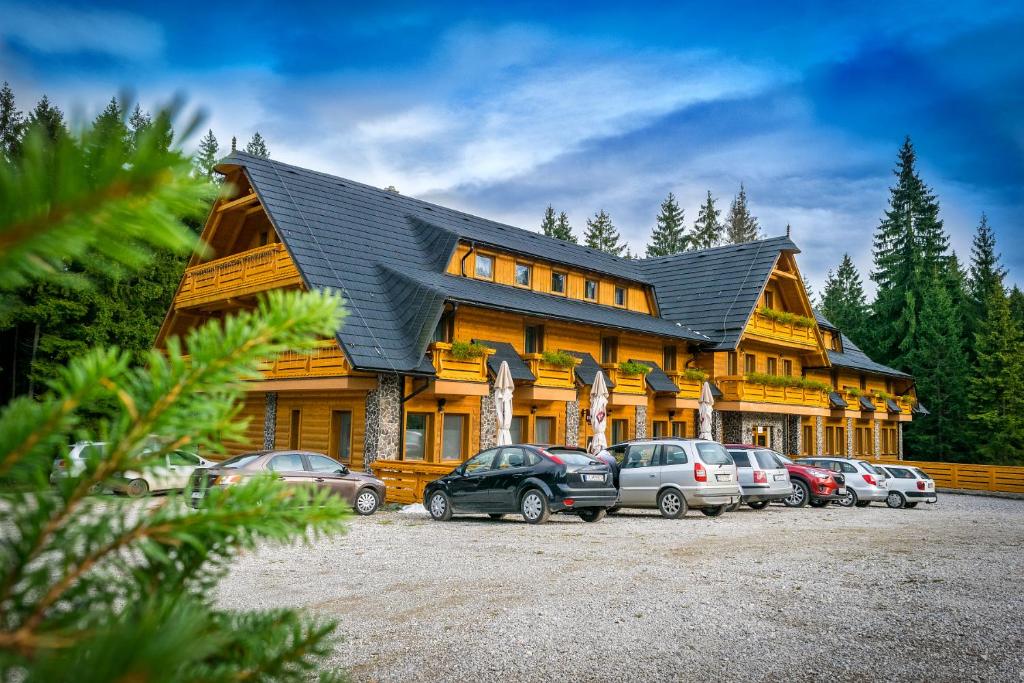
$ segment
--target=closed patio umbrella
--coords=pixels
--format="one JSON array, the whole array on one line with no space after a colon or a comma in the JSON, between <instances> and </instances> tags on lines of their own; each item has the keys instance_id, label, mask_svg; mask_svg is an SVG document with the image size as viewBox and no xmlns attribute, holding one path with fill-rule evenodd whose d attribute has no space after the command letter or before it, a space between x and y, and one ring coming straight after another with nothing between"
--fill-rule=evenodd
<instances>
[{"instance_id":1,"label":"closed patio umbrella","mask_svg":"<svg viewBox=\"0 0 1024 683\"><path fill-rule=\"evenodd\" d=\"M609 394L603 372L598 371L593 382L590 398L590 413L591 425L594 433L590 449L591 453L596 454L608 446L607 438L605 434L607 413L606 412Z\"/></svg>"},{"instance_id":2,"label":"closed patio umbrella","mask_svg":"<svg viewBox=\"0 0 1024 683\"><path fill-rule=\"evenodd\" d=\"M698 438L708 440L712 440L712 424L714 399L709 382L704 382L701 392L698 406L699 416L699 425Z\"/></svg>"},{"instance_id":3,"label":"closed patio umbrella","mask_svg":"<svg viewBox=\"0 0 1024 683\"><path fill-rule=\"evenodd\" d=\"M512 439L510 430L512 419L512 404L514 384L507 361L502 360L494 385L494 399L497 422L497 446L508 445L512 443Z\"/></svg>"}]
</instances>

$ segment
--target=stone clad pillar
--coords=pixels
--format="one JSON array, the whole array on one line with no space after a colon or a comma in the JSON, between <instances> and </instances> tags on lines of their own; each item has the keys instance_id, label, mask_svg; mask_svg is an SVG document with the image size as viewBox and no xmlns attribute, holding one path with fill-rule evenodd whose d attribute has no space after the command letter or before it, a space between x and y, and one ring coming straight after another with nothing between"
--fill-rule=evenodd
<instances>
[{"instance_id":1,"label":"stone clad pillar","mask_svg":"<svg viewBox=\"0 0 1024 683\"><path fill-rule=\"evenodd\" d=\"M263 450L271 450L275 449L276 433L277 402L278 398L277 392L267 392L265 395L265 408L263 432Z\"/></svg>"},{"instance_id":2,"label":"stone clad pillar","mask_svg":"<svg viewBox=\"0 0 1024 683\"><path fill-rule=\"evenodd\" d=\"M881 426L880 421L876 419L877 420L873 420L873 454L877 459L881 454Z\"/></svg>"},{"instance_id":3,"label":"stone clad pillar","mask_svg":"<svg viewBox=\"0 0 1024 683\"><path fill-rule=\"evenodd\" d=\"M639 405L635 407L635 438L639 439L643 439L647 438L647 405Z\"/></svg>"},{"instance_id":4,"label":"stone clad pillar","mask_svg":"<svg viewBox=\"0 0 1024 683\"><path fill-rule=\"evenodd\" d=\"M493 381L489 382L489 391L487 395L481 397L480 428L480 436L479 450L484 450L493 447L497 444L497 420Z\"/></svg>"},{"instance_id":5,"label":"stone clad pillar","mask_svg":"<svg viewBox=\"0 0 1024 683\"><path fill-rule=\"evenodd\" d=\"M846 429L846 455L851 458L854 454L854 418L847 418L846 423L847 428Z\"/></svg>"},{"instance_id":6,"label":"stone clad pillar","mask_svg":"<svg viewBox=\"0 0 1024 683\"><path fill-rule=\"evenodd\" d=\"M819 456L824 455L825 444L824 425L824 417L820 416L816 416L815 421L815 454Z\"/></svg>"},{"instance_id":7,"label":"stone clad pillar","mask_svg":"<svg viewBox=\"0 0 1024 683\"><path fill-rule=\"evenodd\" d=\"M566 402L565 444L569 446L578 446L580 439L581 416L580 413L580 402L577 400Z\"/></svg>"},{"instance_id":8,"label":"stone clad pillar","mask_svg":"<svg viewBox=\"0 0 1024 683\"><path fill-rule=\"evenodd\" d=\"M803 447L802 442L803 438L802 431L802 421L800 415L794 415L790 416L786 416L786 425L788 433L786 442L786 446L790 451L783 454L801 456Z\"/></svg>"},{"instance_id":9,"label":"stone clad pillar","mask_svg":"<svg viewBox=\"0 0 1024 683\"><path fill-rule=\"evenodd\" d=\"M897 426L898 434L898 459L903 461L904 457L904 450L903 429L904 425L901 421Z\"/></svg>"},{"instance_id":10,"label":"stone clad pillar","mask_svg":"<svg viewBox=\"0 0 1024 683\"><path fill-rule=\"evenodd\" d=\"M364 444L364 467L369 473L371 464L378 459L397 459L399 455L402 411L402 379L399 375L389 374L379 374L377 387L366 394L366 434Z\"/></svg>"}]
</instances>

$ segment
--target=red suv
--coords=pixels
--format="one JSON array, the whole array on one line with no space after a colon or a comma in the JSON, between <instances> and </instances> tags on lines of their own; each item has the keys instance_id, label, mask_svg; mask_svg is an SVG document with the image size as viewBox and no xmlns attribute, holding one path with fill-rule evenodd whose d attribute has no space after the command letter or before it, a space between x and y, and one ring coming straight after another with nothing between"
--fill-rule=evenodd
<instances>
[{"instance_id":1,"label":"red suv","mask_svg":"<svg viewBox=\"0 0 1024 683\"><path fill-rule=\"evenodd\" d=\"M822 468L797 463L782 455L773 451L773 455L788 472L792 487L792 494L782 501L787 507L803 507L809 503L814 507L823 507L844 497L846 493L844 476ZM764 450L764 446L742 445L726 445L726 449L753 449Z\"/></svg>"}]
</instances>

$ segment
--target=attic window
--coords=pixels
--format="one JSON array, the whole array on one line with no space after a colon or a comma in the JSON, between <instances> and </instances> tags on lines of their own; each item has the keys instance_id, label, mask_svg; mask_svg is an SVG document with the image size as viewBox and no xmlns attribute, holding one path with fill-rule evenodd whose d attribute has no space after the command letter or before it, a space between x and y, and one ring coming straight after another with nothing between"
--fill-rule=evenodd
<instances>
[{"instance_id":1,"label":"attic window","mask_svg":"<svg viewBox=\"0 0 1024 683\"><path fill-rule=\"evenodd\" d=\"M623 287L615 287L614 302L616 306L626 306L626 289Z\"/></svg>"},{"instance_id":2,"label":"attic window","mask_svg":"<svg viewBox=\"0 0 1024 683\"><path fill-rule=\"evenodd\" d=\"M475 276L482 279L493 280L494 274L494 256L477 253L475 260Z\"/></svg>"},{"instance_id":3,"label":"attic window","mask_svg":"<svg viewBox=\"0 0 1024 683\"><path fill-rule=\"evenodd\" d=\"M566 284L567 274L563 272L553 272L552 275L551 286L551 290L553 293L564 294L566 291Z\"/></svg>"}]
</instances>

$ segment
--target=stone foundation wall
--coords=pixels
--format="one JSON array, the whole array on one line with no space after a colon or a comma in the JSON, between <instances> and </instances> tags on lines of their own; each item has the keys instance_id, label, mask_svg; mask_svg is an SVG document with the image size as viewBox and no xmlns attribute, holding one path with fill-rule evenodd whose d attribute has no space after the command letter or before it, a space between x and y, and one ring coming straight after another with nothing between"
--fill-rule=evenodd
<instances>
[{"instance_id":1,"label":"stone foundation wall","mask_svg":"<svg viewBox=\"0 0 1024 683\"><path fill-rule=\"evenodd\" d=\"M265 408L263 432L263 448L266 450L274 450L276 443L277 402L278 396L277 392L267 392L265 395Z\"/></svg>"},{"instance_id":2,"label":"stone foundation wall","mask_svg":"<svg viewBox=\"0 0 1024 683\"><path fill-rule=\"evenodd\" d=\"M581 427L580 402L578 401L570 401L566 403L565 444L571 446L579 446Z\"/></svg>"},{"instance_id":3,"label":"stone foundation wall","mask_svg":"<svg viewBox=\"0 0 1024 683\"><path fill-rule=\"evenodd\" d=\"M371 464L378 459L397 459L399 455L402 410L400 377L396 375L388 375L380 374L378 378L378 387L368 392L365 400L366 404L364 462L364 467L369 473Z\"/></svg>"},{"instance_id":4,"label":"stone foundation wall","mask_svg":"<svg viewBox=\"0 0 1024 683\"><path fill-rule=\"evenodd\" d=\"M647 405L635 406L635 439L643 439L647 438Z\"/></svg>"},{"instance_id":5,"label":"stone foundation wall","mask_svg":"<svg viewBox=\"0 0 1024 683\"><path fill-rule=\"evenodd\" d=\"M787 447L786 441L787 431L786 422L793 417L771 413L751 413L723 412L722 416L723 436L721 440L725 443L739 443L750 444L754 443L753 427L758 426L770 427L768 448L784 453Z\"/></svg>"}]
</instances>

